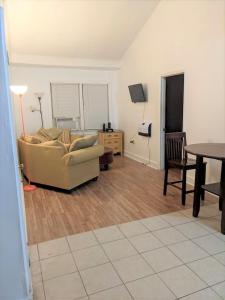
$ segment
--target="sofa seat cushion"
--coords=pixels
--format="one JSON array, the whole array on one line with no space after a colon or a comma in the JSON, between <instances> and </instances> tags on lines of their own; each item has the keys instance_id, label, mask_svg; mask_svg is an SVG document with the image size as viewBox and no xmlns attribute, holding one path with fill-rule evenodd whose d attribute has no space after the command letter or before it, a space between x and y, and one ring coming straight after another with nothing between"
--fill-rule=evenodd
<instances>
[{"instance_id":1,"label":"sofa seat cushion","mask_svg":"<svg viewBox=\"0 0 225 300\"><path fill-rule=\"evenodd\" d=\"M86 148L93 146L96 143L97 139L97 135L91 135L87 136L80 138L74 140L71 144L69 151L70 152Z\"/></svg>"},{"instance_id":2,"label":"sofa seat cushion","mask_svg":"<svg viewBox=\"0 0 225 300\"><path fill-rule=\"evenodd\" d=\"M69 154L64 155L63 160L65 161L65 165L70 166L81 163L97 158L102 155L103 155L104 151L104 147L101 145L97 145L83 149L78 150L71 152L67 153Z\"/></svg>"}]
</instances>

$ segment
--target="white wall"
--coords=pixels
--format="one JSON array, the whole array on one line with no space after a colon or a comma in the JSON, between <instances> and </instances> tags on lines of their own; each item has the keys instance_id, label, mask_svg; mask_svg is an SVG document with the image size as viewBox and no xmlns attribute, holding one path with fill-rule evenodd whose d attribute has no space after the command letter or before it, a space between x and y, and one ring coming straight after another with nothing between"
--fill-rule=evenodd
<instances>
[{"instance_id":1,"label":"white wall","mask_svg":"<svg viewBox=\"0 0 225 300\"><path fill-rule=\"evenodd\" d=\"M10 65L10 84L23 84L28 85L28 91L24 98L24 109L26 130L29 134L39 129L41 125L40 120L40 116L38 112L31 113L30 109L30 105L38 107L38 100L34 97L34 92L44 92L44 96L42 102L43 111L44 127L47 128L52 126L52 112L51 103L50 84L51 82L70 83L109 83L109 89L110 119L113 126L117 127L116 101L117 85L117 71L113 70L101 70L69 68L49 67L28 66L16 65ZM14 97L14 109L16 120L17 135L20 135L21 131L20 113L18 99Z\"/></svg>"},{"instance_id":2,"label":"white wall","mask_svg":"<svg viewBox=\"0 0 225 300\"><path fill-rule=\"evenodd\" d=\"M152 137L150 143L150 154L151 164L156 167L160 167L160 90L161 76L182 72L185 72L184 101L184 129L187 133L188 143L205 142L225 142L225 94L224 90L225 74L225 2L221 0L207 0L199 1L193 0L181 1L161 1L122 59L122 65L119 76L118 118L120 128L125 131L125 152L132 157L144 161L148 161L148 150L147 139L139 136L135 136L135 144L130 144L129 140L137 130L137 126L142 120L144 104L140 103L133 104L130 100L127 85L142 82L148 87L148 102L145 109L145 120L152 119ZM209 168L212 178L217 173L216 164L211 161Z\"/></svg>"}]
</instances>

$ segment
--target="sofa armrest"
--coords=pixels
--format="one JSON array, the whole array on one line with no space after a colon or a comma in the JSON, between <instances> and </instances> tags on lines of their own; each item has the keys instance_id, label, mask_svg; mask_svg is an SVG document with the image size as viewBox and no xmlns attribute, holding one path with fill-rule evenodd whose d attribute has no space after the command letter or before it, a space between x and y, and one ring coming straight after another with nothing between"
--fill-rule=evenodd
<instances>
[{"instance_id":1,"label":"sofa armrest","mask_svg":"<svg viewBox=\"0 0 225 300\"><path fill-rule=\"evenodd\" d=\"M65 165L70 166L81 163L87 161L97 158L102 155L103 155L104 151L104 147L101 145L94 145L96 146L89 147L87 148L74 151L71 152L65 155L64 155L63 159L65 163Z\"/></svg>"}]
</instances>

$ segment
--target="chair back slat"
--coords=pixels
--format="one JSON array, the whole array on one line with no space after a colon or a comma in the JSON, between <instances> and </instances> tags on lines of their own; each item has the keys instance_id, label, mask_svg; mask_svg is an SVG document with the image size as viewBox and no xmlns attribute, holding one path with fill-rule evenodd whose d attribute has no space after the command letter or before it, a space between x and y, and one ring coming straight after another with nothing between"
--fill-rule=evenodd
<instances>
[{"instance_id":1,"label":"chair back slat","mask_svg":"<svg viewBox=\"0 0 225 300\"><path fill-rule=\"evenodd\" d=\"M171 133L166 133L165 136L165 155L166 161L171 160L181 160L186 158L186 153L184 149L184 146L186 146L186 133L184 132L175 132Z\"/></svg>"}]
</instances>

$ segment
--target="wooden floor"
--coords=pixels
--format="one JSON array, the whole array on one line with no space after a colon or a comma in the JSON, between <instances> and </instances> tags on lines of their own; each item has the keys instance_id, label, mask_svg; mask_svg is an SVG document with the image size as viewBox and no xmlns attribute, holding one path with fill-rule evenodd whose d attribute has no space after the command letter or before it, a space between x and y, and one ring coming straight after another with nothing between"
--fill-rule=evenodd
<instances>
[{"instance_id":1,"label":"wooden floor","mask_svg":"<svg viewBox=\"0 0 225 300\"><path fill-rule=\"evenodd\" d=\"M92 181L78 188L70 194L44 188L38 188L35 192L25 193L25 204L27 220L29 244L32 244L98 228L130 221L156 215L163 214L183 209L180 198L180 191L174 188L169 187L167 197L162 196L163 175L162 171L155 170L128 158L116 156L110 170L101 173L97 182ZM186 209L192 206L193 194L189 194L187 197ZM207 195L205 203L212 203L214 200Z\"/></svg>"}]
</instances>

